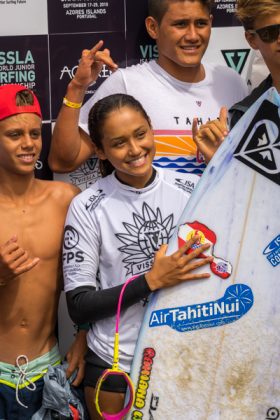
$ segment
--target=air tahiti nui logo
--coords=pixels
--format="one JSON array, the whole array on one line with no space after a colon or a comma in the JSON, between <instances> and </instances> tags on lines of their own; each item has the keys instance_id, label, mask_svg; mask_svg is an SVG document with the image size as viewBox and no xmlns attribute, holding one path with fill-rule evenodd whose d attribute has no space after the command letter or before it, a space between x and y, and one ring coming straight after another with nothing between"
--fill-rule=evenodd
<instances>
[{"instance_id":1,"label":"air tahiti nui logo","mask_svg":"<svg viewBox=\"0 0 280 420\"><path fill-rule=\"evenodd\" d=\"M200 302L199 303L181 307L170 308L153 311L150 317L149 328L157 327L166 325L179 332L184 332L214 327L218 327L237 321L249 312L254 303L254 298L253 293L250 287L244 284L235 284L228 287L222 297L214 301Z\"/></svg>"},{"instance_id":2,"label":"air tahiti nui logo","mask_svg":"<svg viewBox=\"0 0 280 420\"><path fill-rule=\"evenodd\" d=\"M150 208L148 204L144 203L142 207L142 216L133 212L132 218L135 224L123 223L127 233L120 233L115 235L124 245L118 249L128 256L122 261L126 264L127 274L135 275L143 273L150 269L153 263L154 253L159 249L162 244L166 244L169 240L173 232L175 226L173 224L173 213L164 219L159 208L155 212Z\"/></svg>"}]
</instances>

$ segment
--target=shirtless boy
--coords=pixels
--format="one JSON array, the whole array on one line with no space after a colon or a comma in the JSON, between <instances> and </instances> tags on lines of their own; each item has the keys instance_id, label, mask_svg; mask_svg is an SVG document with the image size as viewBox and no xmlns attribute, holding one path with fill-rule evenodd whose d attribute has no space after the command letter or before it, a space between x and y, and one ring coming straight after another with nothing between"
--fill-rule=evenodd
<instances>
[{"instance_id":1,"label":"shirtless boy","mask_svg":"<svg viewBox=\"0 0 280 420\"><path fill-rule=\"evenodd\" d=\"M39 156L42 147L41 130L41 113L38 101L32 92L19 85L5 85L0 87L0 218L1 222L0 241L0 419L18 420L29 419L41 407L43 376L49 364L54 365L59 363L60 359L55 332L58 302L62 284L61 269L61 248L65 215L71 199L79 192L76 187L58 182L38 180L34 178L34 166ZM79 366L78 375L73 385L80 383L83 367L83 352L85 345L85 333L81 331L67 356L69 364L67 373L68 377Z\"/></svg>"}]
</instances>

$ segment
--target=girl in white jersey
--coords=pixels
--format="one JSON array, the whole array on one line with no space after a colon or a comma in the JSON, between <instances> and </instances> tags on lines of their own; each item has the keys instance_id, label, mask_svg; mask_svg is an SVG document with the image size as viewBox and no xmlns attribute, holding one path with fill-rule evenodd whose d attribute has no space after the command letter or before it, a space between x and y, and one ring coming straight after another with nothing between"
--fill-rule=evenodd
<instances>
[{"instance_id":1,"label":"girl in white jersey","mask_svg":"<svg viewBox=\"0 0 280 420\"><path fill-rule=\"evenodd\" d=\"M172 234L197 180L195 175L155 169L152 164L155 153L155 144L150 120L140 103L130 96L122 94L115 94L102 99L94 105L89 114L89 127L90 135L96 147L96 153L100 161L103 177L73 200L68 212L66 221L63 253L65 288L70 316L77 324L92 323L88 335L88 353L86 357L85 392L87 405L92 419L100 419L94 405L94 395L96 383L103 371L112 365L116 308L120 291L123 283L133 275L140 275L127 286L123 299L120 326L120 368L129 372L146 302L151 292L164 287L169 287L184 281L207 278L209 274L194 273L193 270L210 262L213 258L197 259L198 255L209 247L204 244L187 256L186 252L199 238L195 237L172 255L166 256L167 243ZM126 383L120 376L110 376L105 382L99 397L101 410L110 413L118 412L123 407Z\"/></svg>"}]
</instances>

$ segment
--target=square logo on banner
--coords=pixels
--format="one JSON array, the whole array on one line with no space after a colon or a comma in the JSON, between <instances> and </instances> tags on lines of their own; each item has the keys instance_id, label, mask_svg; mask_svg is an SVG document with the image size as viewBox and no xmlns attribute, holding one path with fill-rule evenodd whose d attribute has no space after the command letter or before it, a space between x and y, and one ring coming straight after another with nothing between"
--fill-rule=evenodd
<instances>
[{"instance_id":1,"label":"square logo on banner","mask_svg":"<svg viewBox=\"0 0 280 420\"><path fill-rule=\"evenodd\" d=\"M125 31L124 12L124 4L123 0L91 1L83 0L79 1L67 0L48 0L49 29L49 33L61 33L94 32L100 31L102 32Z\"/></svg>"},{"instance_id":2,"label":"square logo on banner","mask_svg":"<svg viewBox=\"0 0 280 420\"><path fill-rule=\"evenodd\" d=\"M43 120L50 120L49 80L48 49L48 35L31 35L26 36L1 37L0 52L0 85L10 83L22 84L34 91L38 98L41 106L43 116Z\"/></svg>"},{"instance_id":3,"label":"square logo on banner","mask_svg":"<svg viewBox=\"0 0 280 420\"><path fill-rule=\"evenodd\" d=\"M124 33L117 33L111 34L102 33L80 34L50 35L50 51L51 73L51 86L52 108L52 120L56 119L62 103L63 98L65 94L67 86L75 74L81 55L83 49L93 47L101 38L104 42L104 46L110 49L111 55L119 67L125 67L126 62L125 43ZM90 86L85 97L85 101L92 95L101 84L111 73L108 68L104 65L99 75L97 82Z\"/></svg>"},{"instance_id":4,"label":"square logo on banner","mask_svg":"<svg viewBox=\"0 0 280 420\"><path fill-rule=\"evenodd\" d=\"M47 2L47 0L0 0L0 36L17 35L31 35L48 34Z\"/></svg>"}]
</instances>

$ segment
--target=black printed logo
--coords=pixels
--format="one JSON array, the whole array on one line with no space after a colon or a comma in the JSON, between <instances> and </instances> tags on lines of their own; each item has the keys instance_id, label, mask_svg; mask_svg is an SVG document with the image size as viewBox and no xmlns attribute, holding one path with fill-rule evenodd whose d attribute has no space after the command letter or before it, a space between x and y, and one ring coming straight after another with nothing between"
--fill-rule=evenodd
<instances>
[{"instance_id":1,"label":"black printed logo","mask_svg":"<svg viewBox=\"0 0 280 420\"><path fill-rule=\"evenodd\" d=\"M98 178L100 178L101 174L100 173L98 159L96 158L90 158L85 162L75 171L69 175L72 184L82 187L87 188L91 185L95 183Z\"/></svg>"},{"instance_id":2,"label":"black printed logo","mask_svg":"<svg viewBox=\"0 0 280 420\"><path fill-rule=\"evenodd\" d=\"M278 408L276 407L270 407L267 411L266 415L266 419L269 420L276 420L280 418L280 412Z\"/></svg>"},{"instance_id":3,"label":"black printed logo","mask_svg":"<svg viewBox=\"0 0 280 420\"><path fill-rule=\"evenodd\" d=\"M159 397L154 395L153 393L152 393L150 401L149 414L149 420L154 420L154 416L153 415L156 410L157 410L159 402Z\"/></svg>"},{"instance_id":4,"label":"black printed logo","mask_svg":"<svg viewBox=\"0 0 280 420\"><path fill-rule=\"evenodd\" d=\"M195 186L194 182L193 182L189 180L185 180L178 178L176 178L175 181L175 185L180 189L181 189L186 192L190 194L193 192Z\"/></svg>"},{"instance_id":5,"label":"black printed logo","mask_svg":"<svg viewBox=\"0 0 280 420\"><path fill-rule=\"evenodd\" d=\"M260 173L279 185L280 185L280 136L279 129L280 125L279 112L279 108L266 99L261 105L251 123L246 131L234 153L235 157L256 171Z\"/></svg>"},{"instance_id":6,"label":"black printed logo","mask_svg":"<svg viewBox=\"0 0 280 420\"><path fill-rule=\"evenodd\" d=\"M95 194L92 195L88 200L85 206L87 211L93 211L98 205L103 198L105 198L105 193L103 193L103 190L99 189L98 189Z\"/></svg>"},{"instance_id":7,"label":"black printed logo","mask_svg":"<svg viewBox=\"0 0 280 420\"><path fill-rule=\"evenodd\" d=\"M76 229L73 227L69 225L67 225L66 227L65 225L64 236L64 248L68 250L69 250L75 247L79 242L79 235Z\"/></svg>"},{"instance_id":8,"label":"black printed logo","mask_svg":"<svg viewBox=\"0 0 280 420\"><path fill-rule=\"evenodd\" d=\"M119 248L121 252L128 255L123 261L127 269L127 274L136 275L148 271L153 264L154 254L162 244L168 243L174 229L173 220L173 213L164 219L159 208L155 212L150 208L148 204L144 203L142 207L142 215L134 213L132 215L134 223L135 224L123 223L127 233L120 233L115 235L124 245Z\"/></svg>"},{"instance_id":9,"label":"black printed logo","mask_svg":"<svg viewBox=\"0 0 280 420\"><path fill-rule=\"evenodd\" d=\"M251 49L240 49L236 50L221 50L221 51L226 62L228 66L229 67L241 74L247 60L250 50Z\"/></svg>"}]
</instances>

